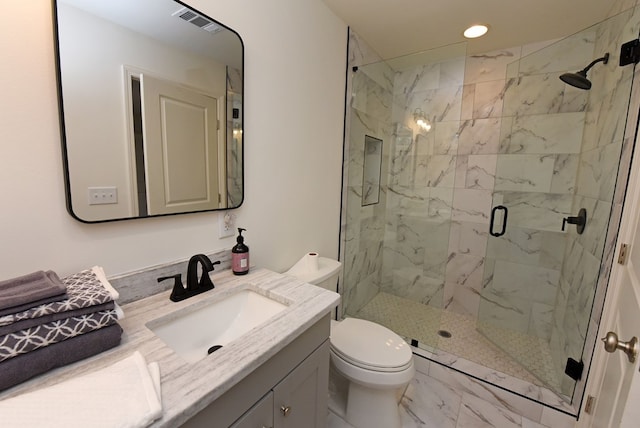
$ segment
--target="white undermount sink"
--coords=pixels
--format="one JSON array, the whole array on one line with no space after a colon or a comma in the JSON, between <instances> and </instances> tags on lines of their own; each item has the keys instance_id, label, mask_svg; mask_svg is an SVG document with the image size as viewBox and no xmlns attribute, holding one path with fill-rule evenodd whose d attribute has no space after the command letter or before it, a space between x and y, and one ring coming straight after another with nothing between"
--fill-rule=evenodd
<instances>
[{"instance_id":1,"label":"white undermount sink","mask_svg":"<svg viewBox=\"0 0 640 428\"><path fill-rule=\"evenodd\" d=\"M171 314L148 323L147 327L158 337L184 359L191 363L196 362L208 355L210 348L224 346L248 332L253 328L259 326L286 308L286 305L251 290L245 289L224 298L205 305L194 310L187 308L177 313Z\"/></svg>"}]
</instances>

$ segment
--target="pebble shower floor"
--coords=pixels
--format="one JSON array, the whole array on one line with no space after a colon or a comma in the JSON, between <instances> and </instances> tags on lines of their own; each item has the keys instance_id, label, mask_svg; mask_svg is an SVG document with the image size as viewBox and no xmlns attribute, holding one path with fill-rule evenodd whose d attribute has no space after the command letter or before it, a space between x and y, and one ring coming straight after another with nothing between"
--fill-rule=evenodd
<instances>
[{"instance_id":1,"label":"pebble shower floor","mask_svg":"<svg viewBox=\"0 0 640 428\"><path fill-rule=\"evenodd\" d=\"M526 370L512 358L492 343L476 329L477 320L469 316L436 308L386 293L379 293L354 316L372 321L384 325L405 338L418 340L421 345L425 344L429 350L436 353L440 350L482 365L490 369L495 370L539 386L549 385L558 390L561 375L554 371L548 343L538 338L509 330L495 327L484 327L485 330L492 329L490 333L492 338L499 338L502 346L512 350L514 358L530 368L531 372ZM451 333L451 338L444 338L438 335L440 329Z\"/></svg>"}]
</instances>

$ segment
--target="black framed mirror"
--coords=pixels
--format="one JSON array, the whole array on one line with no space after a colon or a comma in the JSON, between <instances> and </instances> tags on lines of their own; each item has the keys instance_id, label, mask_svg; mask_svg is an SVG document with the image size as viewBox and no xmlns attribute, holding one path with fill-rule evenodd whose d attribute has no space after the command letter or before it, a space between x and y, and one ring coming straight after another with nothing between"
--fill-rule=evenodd
<instances>
[{"instance_id":1,"label":"black framed mirror","mask_svg":"<svg viewBox=\"0 0 640 428\"><path fill-rule=\"evenodd\" d=\"M79 221L90 223L237 208L244 200L244 138L243 127L244 45L237 32L180 1L167 0L53 0L60 120L67 205L69 213Z\"/></svg>"}]
</instances>

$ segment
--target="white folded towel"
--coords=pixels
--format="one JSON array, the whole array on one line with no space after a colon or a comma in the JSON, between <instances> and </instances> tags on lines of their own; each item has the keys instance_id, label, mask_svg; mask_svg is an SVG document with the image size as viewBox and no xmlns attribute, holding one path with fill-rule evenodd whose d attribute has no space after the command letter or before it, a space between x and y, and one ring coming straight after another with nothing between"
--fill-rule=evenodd
<instances>
[{"instance_id":1,"label":"white folded towel","mask_svg":"<svg viewBox=\"0 0 640 428\"><path fill-rule=\"evenodd\" d=\"M122 320L125 319L125 314L122 308L115 302L114 303L114 308L118 320Z\"/></svg>"},{"instance_id":2,"label":"white folded towel","mask_svg":"<svg viewBox=\"0 0 640 428\"><path fill-rule=\"evenodd\" d=\"M103 268L99 266L92 267L92 271L111 295L114 301L119 298L119 294L117 290L116 291L107 279L106 275Z\"/></svg>"},{"instance_id":3,"label":"white folded towel","mask_svg":"<svg viewBox=\"0 0 640 428\"><path fill-rule=\"evenodd\" d=\"M107 367L52 386L0 401L0 425L7 427L53 427L70 428L103 427L107 428L123 427L146 427L162 415L159 368L156 362L148 365L139 351L134 354Z\"/></svg>"}]
</instances>

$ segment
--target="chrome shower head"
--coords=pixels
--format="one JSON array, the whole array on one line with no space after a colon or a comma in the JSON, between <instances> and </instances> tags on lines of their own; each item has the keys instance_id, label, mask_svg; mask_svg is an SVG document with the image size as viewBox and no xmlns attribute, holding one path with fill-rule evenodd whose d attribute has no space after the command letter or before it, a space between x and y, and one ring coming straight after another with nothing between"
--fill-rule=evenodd
<instances>
[{"instance_id":1,"label":"chrome shower head","mask_svg":"<svg viewBox=\"0 0 640 428\"><path fill-rule=\"evenodd\" d=\"M607 64L609 57L609 53L606 53L604 56L593 61L586 67L582 70L574 73L568 73L562 74L559 78L565 83L580 89L589 90L593 84L587 79L587 73L596 63L601 62Z\"/></svg>"}]
</instances>

